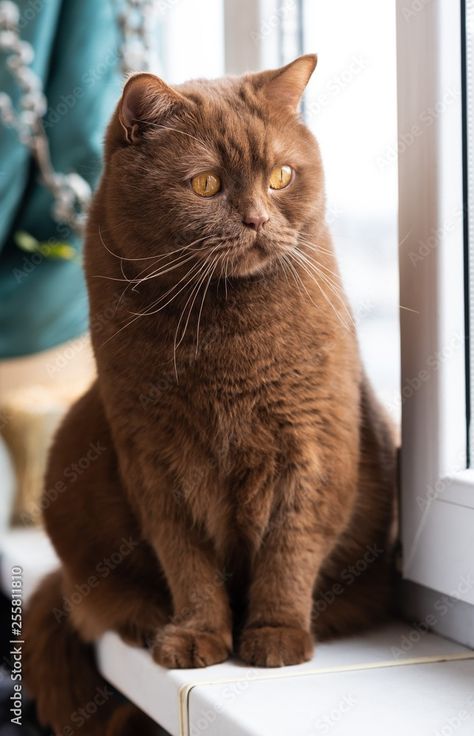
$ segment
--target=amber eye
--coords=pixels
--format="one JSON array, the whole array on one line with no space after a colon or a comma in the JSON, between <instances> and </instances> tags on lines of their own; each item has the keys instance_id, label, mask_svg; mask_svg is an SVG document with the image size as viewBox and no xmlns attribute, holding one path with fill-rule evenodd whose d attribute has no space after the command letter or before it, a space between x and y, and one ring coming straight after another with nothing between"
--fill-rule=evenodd
<instances>
[{"instance_id":1,"label":"amber eye","mask_svg":"<svg viewBox=\"0 0 474 736\"><path fill-rule=\"evenodd\" d=\"M269 181L269 187L272 189L279 190L284 188L288 186L292 180L293 172L292 168L288 165L284 165L282 166L275 166L272 170Z\"/></svg>"},{"instance_id":2,"label":"amber eye","mask_svg":"<svg viewBox=\"0 0 474 736\"><path fill-rule=\"evenodd\" d=\"M203 197L210 197L221 191L221 181L218 175L209 170L205 172L201 173L192 178L191 183L193 189L196 194Z\"/></svg>"}]
</instances>

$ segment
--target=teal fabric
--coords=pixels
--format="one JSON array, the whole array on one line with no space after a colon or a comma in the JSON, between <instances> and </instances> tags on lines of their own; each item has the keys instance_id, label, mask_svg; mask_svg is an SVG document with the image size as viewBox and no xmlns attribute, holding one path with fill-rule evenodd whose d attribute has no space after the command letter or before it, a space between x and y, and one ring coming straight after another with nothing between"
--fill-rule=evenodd
<instances>
[{"instance_id":1,"label":"teal fabric","mask_svg":"<svg viewBox=\"0 0 474 736\"><path fill-rule=\"evenodd\" d=\"M36 0L17 1L21 14L21 36L32 44L36 52L33 67L42 79L49 107L44 121L49 140L52 160L56 171L64 173L76 171L94 187L100 173L104 130L120 93L121 75L118 54L120 35L117 19L117 3L112 0ZM81 242L67 227L54 222L51 216L52 197L39 181L38 172L27 149L19 142L15 131L8 129L0 121L0 358L26 355L52 347L81 334L87 329L88 313L84 279L81 266L75 262L49 259L20 250L14 241L14 232L24 230L41 242L50 240L70 243L80 249ZM15 84L5 64L5 55L0 53L0 88L15 98Z\"/></svg>"}]
</instances>

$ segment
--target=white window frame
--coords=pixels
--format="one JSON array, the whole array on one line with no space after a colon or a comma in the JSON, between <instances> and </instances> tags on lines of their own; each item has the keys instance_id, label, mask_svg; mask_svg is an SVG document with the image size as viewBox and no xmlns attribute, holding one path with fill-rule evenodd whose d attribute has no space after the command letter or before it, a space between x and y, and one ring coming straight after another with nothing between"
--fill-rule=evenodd
<instances>
[{"instance_id":1,"label":"white window frame","mask_svg":"<svg viewBox=\"0 0 474 736\"><path fill-rule=\"evenodd\" d=\"M468 469L466 403L466 340L464 280L464 229L461 4L458 0L432 0L426 3L416 3L411 0L397 0L397 20L399 159L399 206L402 390L401 517L401 534L404 578L468 604L463 610L474 614L474 540L474 470Z\"/></svg>"}]
</instances>

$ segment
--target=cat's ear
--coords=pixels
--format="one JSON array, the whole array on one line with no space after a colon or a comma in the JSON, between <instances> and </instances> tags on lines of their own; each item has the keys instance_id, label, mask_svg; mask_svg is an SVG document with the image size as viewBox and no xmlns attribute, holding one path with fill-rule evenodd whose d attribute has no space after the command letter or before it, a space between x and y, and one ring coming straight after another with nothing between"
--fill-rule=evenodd
<instances>
[{"instance_id":1,"label":"cat's ear","mask_svg":"<svg viewBox=\"0 0 474 736\"><path fill-rule=\"evenodd\" d=\"M133 144L138 141L145 130L154 124L158 124L180 110L184 110L187 105L187 101L185 97L168 85L158 77L150 73L138 73L129 78L124 88L118 108L118 118L123 130L126 141Z\"/></svg>"},{"instance_id":2,"label":"cat's ear","mask_svg":"<svg viewBox=\"0 0 474 736\"><path fill-rule=\"evenodd\" d=\"M317 54L308 54L299 57L295 60L282 68L264 72L254 75L256 85L262 92L272 106L296 111L302 96L317 63Z\"/></svg>"}]
</instances>

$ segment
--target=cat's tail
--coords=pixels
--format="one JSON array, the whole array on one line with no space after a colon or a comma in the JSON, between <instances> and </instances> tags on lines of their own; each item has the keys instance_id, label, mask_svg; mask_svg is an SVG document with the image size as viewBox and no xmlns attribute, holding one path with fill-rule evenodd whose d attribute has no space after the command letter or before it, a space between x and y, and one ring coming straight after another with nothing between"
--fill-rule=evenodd
<instances>
[{"instance_id":1,"label":"cat's tail","mask_svg":"<svg viewBox=\"0 0 474 736\"><path fill-rule=\"evenodd\" d=\"M116 694L99 673L95 665L93 646L83 642L63 608L62 577L61 571L56 571L46 577L31 598L26 610L23 641L23 668L25 684L30 694L35 698L38 718L42 725L51 727L56 734L78 733L89 736L124 736L135 733L152 734L161 733L160 729L132 705L120 703Z\"/></svg>"}]
</instances>

